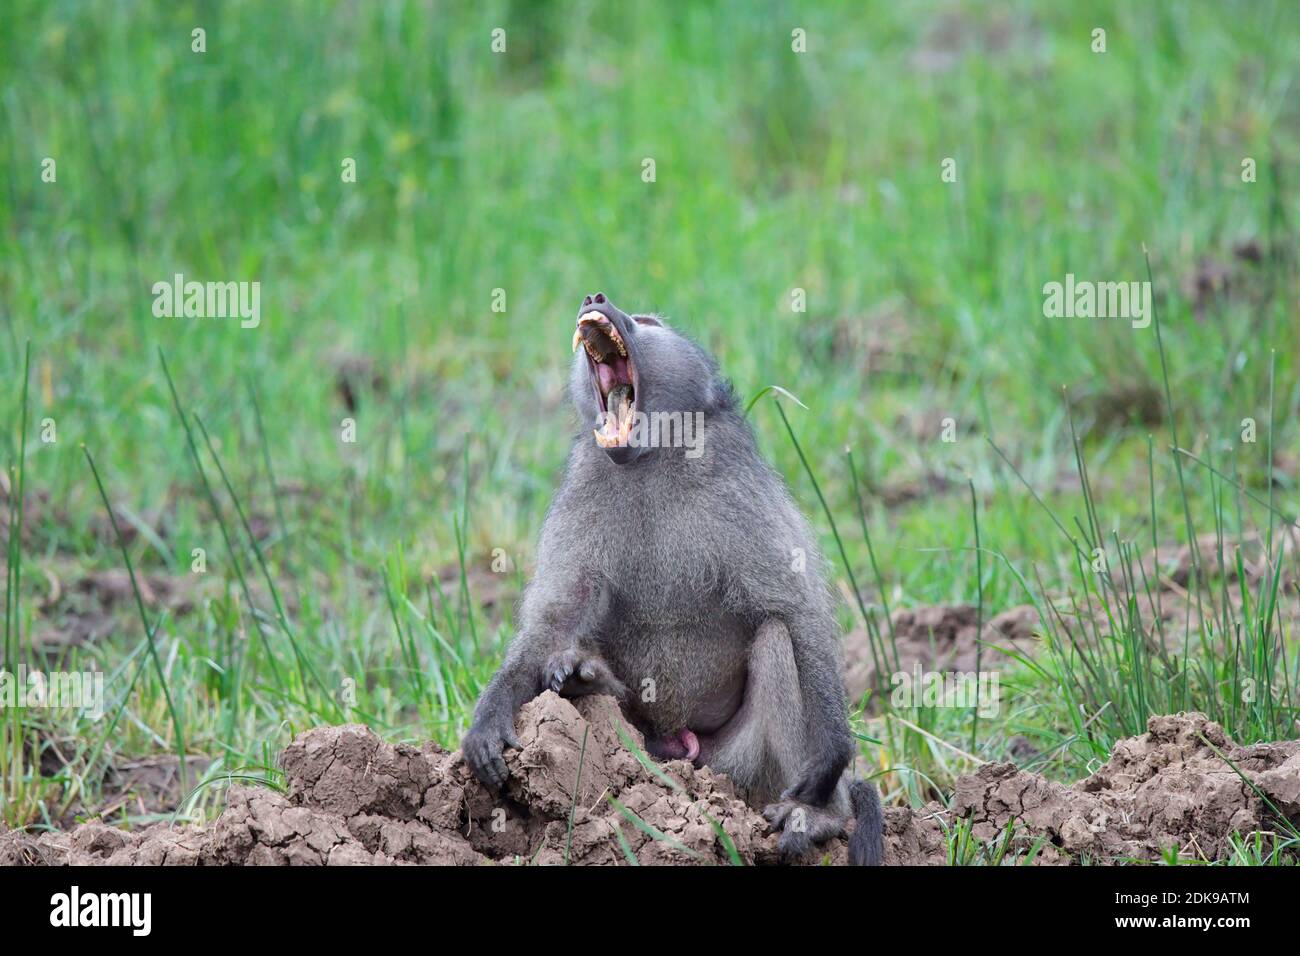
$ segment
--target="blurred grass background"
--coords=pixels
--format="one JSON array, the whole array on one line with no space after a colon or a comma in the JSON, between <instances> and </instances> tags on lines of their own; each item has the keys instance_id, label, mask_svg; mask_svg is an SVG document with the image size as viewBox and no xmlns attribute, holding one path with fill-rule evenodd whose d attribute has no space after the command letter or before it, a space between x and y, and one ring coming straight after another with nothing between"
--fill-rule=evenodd
<instances>
[{"instance_id":1,"label":"blurred grass background","mask_svg":"<svg viewBox=\"0 0 1300 956\"><path fill-rule=\"evenodd\" d=\"M140 570L186 576L195 546L208 550L210 577L235 580L157 358L162 349L185 407L205 424L244 510L266 520L245 537L210 456L203 456L251 583L259 582L254 539L292 610L280 622L269 587L254 592L257 611L227 593L159 626L158 643L183 727L173 726L151 671L125 689L144 636L138 620L73 651L73 661L120 672L123 716L106 750L131 755L182 748L218 758L211 773L265 763L293 729L342 715L325 690L355 680L358 716L391 734L455 741L510 632L510 613L573 429L563 387L572 317L582 294L602 289L627 310L659 311L713 348L743 398L778 383L810 407L788 411L865 588L869 575L843 448L851 445L868 489L868 517L891 606L982 600L990 612L1031 600L1010 566L1049 589L1070 587L1075 553L985 440L991 437L1064 520L1085 513L1068 432L1066 396L1088 453L1099 527L1149 542L1153 514L1171 537L1183 523L1154 328L1133 330L1125 320L1045 319L1042 284L1065 279L1142 280L1149 247L1181 444L1268 495L1269 450L1240 442L1241 419L1268 420L1272 360L1276 507L1294 512L1298 335L1294 236L1300 10L1288 2L1030 3L104 2L9 0L0 12L0 420L7 426L6 465L17 465L24 348L32 343L25 484L49 497L30 512L18 630L29 653L42 628L42 573L122 566L79 443L93 452L113 502L145 529L129 545ZM66 754L42 777L31 762L54 739L73 752L94 732L56 715L29 715L12 740L26 740L25 803L12 791L6 818L40 816L97 786L95 768ZM261 281L263 321L155 318L151 285L178 272L198 281ZM760 439L836 555L828 526L777 415L763 403L753 414ZM1209 531L1224 489L1190 464L1185 499ZM967 479L977 487L985 561L977 584ZM1047 736L1070 721L1046 705L1026 719ZM296 676L287 628L321 682ZM1154 435L1156 508L1148 500L1148 434ZM491 578L494 550L510 556L511 572ZM54 418L58 442L39 441L38 423ZM356 444L339 441L343 418L357 420ZM940 441L943 418L956 420L958 441ZM943 159L956 159L957 182L940 181ZM44 158L57 161L57 182L41 181ZM1243 158L1257 161L1257 181L1242 182ZM268 654L248 636L260 627L271 634ZM191 51L193 29L206 30L206 53ZM1106 53L1092 52L1094 28L1106 29ZM806 31L806 53L791 51L793 29ZM793 289L806 290L807 312L792 311ZM344 159L356 160L356 183L341 179Z\"/></svg>"}]
</instances>

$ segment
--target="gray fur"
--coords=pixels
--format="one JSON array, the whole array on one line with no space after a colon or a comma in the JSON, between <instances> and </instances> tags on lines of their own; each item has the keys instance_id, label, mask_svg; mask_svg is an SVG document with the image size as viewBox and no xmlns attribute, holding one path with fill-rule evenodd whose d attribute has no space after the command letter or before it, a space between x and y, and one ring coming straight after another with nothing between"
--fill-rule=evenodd
<instances>
[{"instance_id":1,"label":"gray fur","mask_svg":"<svg viewBox=\"0 0 1300 956\"><path fill-rule=\"evenodd\" d=\"M769 802L768 818L783 831L782 848L793 854L840 831L851 808L845 770L855 750L847 723L834 597L810 529L780 478L763 460L730 388L707 352L659 321L643 323L589 297L580 312L602 310L622 333L638 373L636 403L639 411L704 411L703 455L688 458L681 447L637 449L620 465L589 434L599 410L582 350L576 354L569 387L582 424L541 532L536 571L519 608L517 637L480 700L463 751L479 778L497 787L506 779L501 747L514 744L513 718L519 707L557 679L573 693L572 675L585 666L596 687L607 678L621 688L625 712L646 735L648 746L687 727L700 736L700 761L730 774L757 806ZM807 567L793 570L800 553Z\"/></svg>"}]
</instances>

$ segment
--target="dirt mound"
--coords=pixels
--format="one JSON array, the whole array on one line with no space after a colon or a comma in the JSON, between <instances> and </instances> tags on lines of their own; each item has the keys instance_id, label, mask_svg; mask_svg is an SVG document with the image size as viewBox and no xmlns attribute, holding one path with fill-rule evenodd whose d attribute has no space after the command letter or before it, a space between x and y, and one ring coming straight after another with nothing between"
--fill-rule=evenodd
<instances>
[{"instance_id":1,"label":"dirt mound","mask_svg":"<svg viewBox=\"0 0 1300 956\"><path fill-rule=\"evenodd\" d=\"M1272 578L1265 537L1257 532L1250 532L1237 536L1212 533L1198 534L1196 552L1187 544L1150 553L1143 560L1141 570L1145 580L1139 579L1136 586L1143 589L1145 581L1170 591L1171 584L1183 589L1189 585L1193 565L1198 554L1203 576L1213 582L1221 576L1236 586L1241 584L1236 560L1239 551L1246 584L1253 586ZM1273 546L1273 561L1282 565L1280 585L1285 590L1295 587L1296 579L1291 562L1296 549L1297 526L1283 523L1277 530ZM1116 579L1122 582L1122 578L1117 572Z\"/></svg>"},{"instance_id":2,"label":"dirt mound","mask_svg":"<svg viewBox=\"0 0 1300 956\"><path fill-rule=\"evenodd\" d=\"M645 765L621 742L617 728L627 727L612 697L570 702L548 693L525 706L517 725L523 749L507 753L510 777L502 795L490 793L473 779L458 754L435 746L389 745L361 725L318 728L300 735L282 754L286 791L232 786L225 811L208 827L156 825L131 833L96 822L37 836L16 832L0 834L0 864L277 865L524 863L598 865L626 863L686 865L731 862L731 853L747 864L777 863L776 839L758 813L744 804L726 778L682 761ZM947 829L967 818L977 838L999 841L1008 823L1015 823L1014 848L1022 851L1040 839L1039 863L1104 862L1157 858L1172 846L1188 857L1213 860L1224 853L1228 833L1278 829L1263 796L1291 820L1300 820L1300 742L1238 747L1201 714L1151 718L1147 734L1117 743L1111 760L1094 775L1070 788L1006 764L987 765L958 781L952 807L886 808L886 863L896 865L944 864L948 858ZM803 862L845 864L847 855L844 839L836 839ZM1210 743L1237 765L1259 794L1214 753ZM640 735L628 727L628 736L641 747Z\"/></svg>"},{"instance_id":3,"label":"dirt mound","mask_svg":"<svg viewBox=\"0 0 1300 956\"><path fill-rule=\"evenodd\" d=\"M646 768L618 737L621 727L640 748L644 740L624 721L613 698L590 698L572 702L547 693L525 706L517 722L522 749L507 752L510 779L500 796L487 790L472 777L459 755L429 743L421 747L389 745L361 725L316 728L297 737L281 756L286 792L232 786L225 811L208 827L155 825L133 833L91 822L63 833L0 835L0 864L474 864L492 862L615 864L634 856L639 863L729 863L728 841L744 863L777 863L776 838L760 815L742 802L727 778L681 761ZM839 839L807 862L845 862L847 845Z\"/></svg>"},{"instance_id":4,"label":"dirt mound","mask_svg":"<svg viewBox=\"0 0 1300 956\"><path fill-rule=\"evenodd\" d=\"M1217 860L1226 853L1228 835L1283 831L1300 822L1300 741L1239 746L1230 741L1219 726L1198 712L1149 718L1148 733L1116 743L1109 761L1094 774L1069 788L1006 763L983 765L976 773L958 779L951 815L955 818L970 817L975 835L985 840L997 839L1010 822L1017 827L1016 843L1023 847L1042 837L1041 863L1155 860L1172 851L1187 860Z\"/></svg>"},{"instance_id":5,"label":"dirt mound","mask_svg":"<svg viewBox=\"0 0 1300 956\"><path fill-rule=\"evenodd\" d=\"M917 664L925 671L975 672L980 643L977 639L977 608L968 605L922 607L896 610L891 617L897 652L897 670L909 674ZM1030 654L1037 643L1034 633L1040 622L1036 609L1030 604L1009 609L992 617L984 623L982 634L983 645L980 663L984 670L1002 670L1013 661L1004 650ZM844 638L846 688L851 700L856 701L875 684L875 669L869 636L865 630L859 628ZM883 688L890 688L889 676L895 672L888 634L885 630L885 653L890 655Z\"/></svg>"}]
</instances>

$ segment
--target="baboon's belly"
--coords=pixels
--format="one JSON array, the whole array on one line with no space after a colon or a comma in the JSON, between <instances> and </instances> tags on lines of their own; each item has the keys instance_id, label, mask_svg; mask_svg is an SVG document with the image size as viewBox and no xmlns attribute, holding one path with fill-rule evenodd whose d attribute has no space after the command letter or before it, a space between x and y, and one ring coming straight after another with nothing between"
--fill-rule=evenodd
<instances>
[{"instance_id":1,"label":"baboon's belly","mask_svg":"<svg viewBox=\"0 0 1300 956\"><path fill-rule=\"evenodd\" d=\"M715 732L735 714L743 698L752 633L731 617L711 621L649 626L620 625L619 632L604 642L603 653L618 677L629 687L629 708L642 729L665 735L687 728L699 734Z\"/></svg>"}]
</instances>

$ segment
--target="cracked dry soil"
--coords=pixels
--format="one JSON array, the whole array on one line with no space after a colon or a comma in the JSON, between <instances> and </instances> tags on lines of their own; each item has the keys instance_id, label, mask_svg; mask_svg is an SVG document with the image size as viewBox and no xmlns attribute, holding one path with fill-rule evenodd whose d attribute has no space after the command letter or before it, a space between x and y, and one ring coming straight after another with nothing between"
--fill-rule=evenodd
<instances>
[{"instance_id":1,"label":"cracked dry soil","mask_svg":"<svg viewBox=\"0 0 1300 956\"><path fill-rule=\"evenodd\" d=\"M18 831L0 833L0 864L270 865L562 863L593 865L626 863L628 853L644 864L729 863L730 853L714 827L721 827L745 864L777 863L776 837L723 776L678 760L648 769L621 743L616 724L641 746L640 735L625 723L612 697L565 700L548 692L525 706L517 720L522 749L506 752L510 776L503 793L494 795L474 780L458 754L436 746L390 745L359 724L317 728L299 735L281 755L287 791L231 786L225 810L208 826L157 824L132 832L93 822L39 836ZM1237 746L1200 713L1151 717L1147 733L1117 743L1111 758L1097 773L1069 787L1006 764L988 764L959 780L950 809L934 803L920 809L885 808L886 860L896 866L946 863L945 830L967 816L977 837L994 841L1014 819L1016 845L1023 848L1042 838L1038 864L1153 860L1174 845L1186 856L1213 860L1224 854L1228 834L1281 828L1264 797L1291 822L1300 822L1300 741ZM846 863L846 844L842 837L820 848L805 863ZM613 800L668 838L657 839L627 818ZM1246 783L1214 750L1237 765Z\"/></svg>"}]
</instances>

